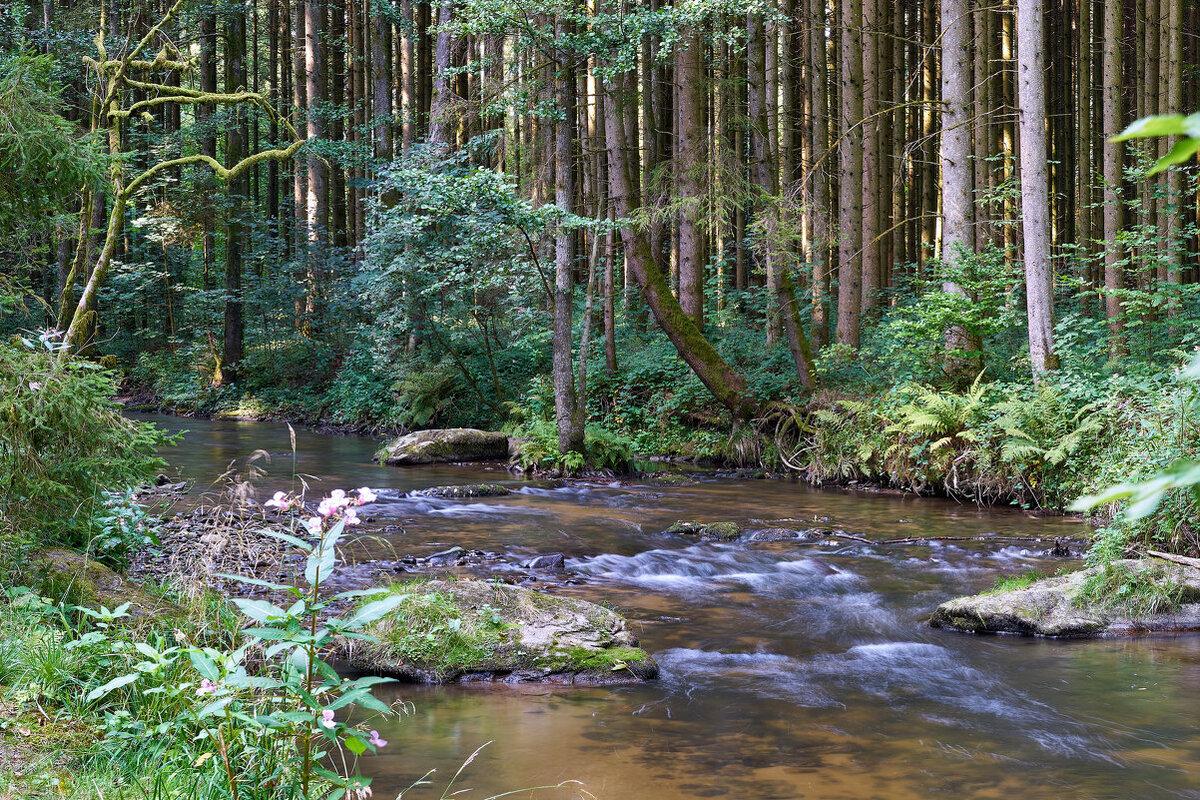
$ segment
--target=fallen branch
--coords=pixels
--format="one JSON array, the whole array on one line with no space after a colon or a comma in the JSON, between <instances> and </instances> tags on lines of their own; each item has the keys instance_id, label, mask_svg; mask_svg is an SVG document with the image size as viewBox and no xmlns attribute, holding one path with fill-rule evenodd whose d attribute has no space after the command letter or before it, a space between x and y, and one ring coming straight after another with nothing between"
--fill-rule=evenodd
<instances>
[{"instance_id":1,"label":"fallen branch","mask_svg":"<svg viewBox=\"0 0 1200 800\"><path fill-rule=\"evenodd\" d=\"M1148 555L1175 563L1196 568L1200 568L1200 559L1182 556L1153 550L1147 550Z\"/></svg>"}]
</instances>

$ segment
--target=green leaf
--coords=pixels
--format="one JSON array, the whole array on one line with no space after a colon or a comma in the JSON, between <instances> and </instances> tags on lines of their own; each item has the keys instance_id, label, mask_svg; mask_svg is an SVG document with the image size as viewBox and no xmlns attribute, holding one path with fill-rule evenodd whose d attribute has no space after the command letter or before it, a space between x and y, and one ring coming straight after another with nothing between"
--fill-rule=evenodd
<instances>
[{"instance_id":1,"label":"green leaf","mask_svg":"<svg viewBox=\"0 0 1200 800\"><path fill-rule=\"evenodd\" d=\"M349 735L343 741L344 746L349 750L356 755L363 755L367 750L367 744L357 736Z\"/></svg>"},{"instance_id":2,"label":"green leaf","mask_svg":"<svg viewBox=\"0 0 1200 800\"><path fill-rule=\"evenodd\" d=\"M316 586L322 578L328 576L333 569L336 562L336 548L345 526L345 520L341 519L328 530L308 557L306 565L305 577L310 586Z\"/></svg>"},{"instance_id":3,"label":"green leaf","mask_svg":"<svg viewBox=\"0 0 1200 800\"><path fill-rule=\"evenodd\" d=\"M235 699L231 696L226 696L213 701L206 705L197 712L197 717L202 718L214 715L220 712Z\"/></svg>"},{"instance_id":4,"label":"green leaf","mask_svg":"<svg viewBox=\"0 0 1200 800\"><path fill-rule=\"evenodd\" d=\"M1196 112L1187 116L1183 122L1183 131L1184 135L1194 138L1200 138L1200 112Z\"/></svg>"},{"instance_id":5,"label":"green leaf","mask_svg":"<svg viewBox=\"0 0 1200 800\"><path fill-rule=\"evenodd\" d=\"M266 601L241 598L231 598L232 601L244 615L259 622L267 622L270 618L280 619L286 616L284 610Z\"/></svg>"},{"instance_id":6,"label":"green leaf","mask_svg":"<svg viewBox=\"0 0 1200 800\"><path fill-rule=\"evenodd\" d=\"M249 627L242 630L243 635L252 636L264 641L269 641L290 640L292 637L292 633L286 630L277 628Z\"/></svg>"},{"instance_id":7,"label":"green leaf","mask_svg":"<svg viewBox=\"0 0 1200 800\"><path fill-rule=\"evenodd\" d=\"M199 650L189 651L189 657L194 669L203 677L211 681L215 681L219 679L220 675L218 667L212 659L205 653Z\"/></svg>"},{"instance_id":8,"label":"green leaf","mask_svg":"<svg viewBox=\"0 0 1200 800\"><path fill-rule=\"evenodd\" d=\"M1200 354L1196 354L1187 367L1180 373L1180 377L1186 380L1200 380Z\"/></svg>"},{"instance_id":9,"label":"green leaf","mask_svg":"<svg viewBox=\"0 0 1200 800\"><path fill-rule=\"evenodd\" d=\"M380 619L410 598L411 594L394 594L384 598L364 604L342 623L345 628L360 628Z\"/></svg>"},{"instance_id":10,"label":"green leaf","mask_svg":"<svg viewBox=\"0 0 1200 800\"><path fill-rule=\"evenodd\" d=\"M1185 117L1181 114L1173 114L1171 115L1157 115L1144 117L1135 121L1129 125L1119 134L1111 138L1111 142L1122 142L1130 139L1179 135L1185 135L1184 123Z\"/></svg>"},{"instance_id":11,"label":"green leaf","mask_svg":"<svg viewBox=\"0 0 1200 800\"><path fill-rule=\"evenodd\" d=\"M268 529L263 529L260 532L294 545L301 549L304 552L310 552L313 548L312 544L297 537L281 531Z\"/></svg>"},{"instance_id":12,"label":"green leaf","mask_svg":"<svg viewBox=\"0 0 1200 800\"><path fill-rule=\"evenodd\" d=\"M1146 174L1153 175L1168 168L1185 162L1192 158L1200 149L1200 138L1188 138L1178 142L1166 156L1157 160L1155 164Z\"/></svg>"},{"instance_id":13,"label":"green leaf","mask_svg":"<svg viewBox=\"0 0 1200 800\"><path fill-rule=\"evenodd\" d=\"M214 573L214 576L225 579L248 585L258 586L274 590L289 590L295 588L285 584L274 583L254 578L232 574L224 573Z\"/></svg>"},{"instance_id":14,"label":"green leaf","mask_svg":"<svg viewBox=\"0 0 1200 800\"><path fill-rule=\"evenodd\" d=\"M91 702L100 698L117 689L135 682L141 676L136 673L131 673L116 678L89 692L85 698L87 702Z\"/></svg>"}]
</instances>

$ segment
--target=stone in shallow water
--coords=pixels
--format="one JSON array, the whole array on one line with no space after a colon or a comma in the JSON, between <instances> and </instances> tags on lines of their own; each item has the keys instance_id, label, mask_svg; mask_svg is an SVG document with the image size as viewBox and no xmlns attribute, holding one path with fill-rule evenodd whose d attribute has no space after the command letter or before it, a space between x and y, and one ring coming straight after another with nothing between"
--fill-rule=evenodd
<instances>
[{"instance_id":1,"label":"stone in shallow water","mask_svg":"<svg viewBox=\"0 0 1200 800\"><path fill-rule=\"evenodd\" d=\"M1040 636L1082 638L1152 632L1200 630L1200 569L1150 559L1113 561L1113 568L1126 571L1144 585L1156 587L1176 601L1172 609L1155 613L1133 614L1120 608L1086 602L1082 595L1085 581L1105 568L1096 567L1039 580L1025 587L986 592L941 603L930 619L931 626L978 633L1012 633Z\"/></svg>"},{"instance_id":2,"label":"stone in shallow water","mask_svg":"<svg viewBox=\"0 0 1200 800\"><path fill-rule=\"evenodd\" d=\"M801 530L777 527L755 530L750 536L750 540L756 542L807 541L812 541L820 538L825 532L819 529Z\"/></svg>"},{"instance_id":3,"label":"stone in shallow water","mask_svg":"<svg viewBox=\"0 0 1200 800\"><path fill-rule=\"evenodd\" d=\"M741 532L740 526L735 522L730 521L707 523L688 521L677 521L663 533L681 535L704 540L729 541L737 539Z\"/></svg>"},{"instance_id":4,"label":"stone in shallow water","mask_svg":"<svg viewBox=\"0 0 1200 800\"><path fill-rule=\"evenodd\" d=\"M554 553L535 557L525 562L524 567L531 569L563 569L565 565L565 558L563 553Z\"/></svg>"},{"instance_id":5,"label":"stone in shallow water","mask_svg":"<svg viewBox=\"0 0 1200 800\"><path fill-rule=\"evenodd\" d=\"M463 462L507 459L510 453L507 434L468 428L452 428L420 431L399 437L376 452L376 459L388 465L403 465L448 462Z\"/></svg>"},{"instance_id":6,"label":"stone in shallow water","mask_svg":"<svg viewBox=\"0 0 1200 800\"><path fill-rule=\"evenodd\" d=\"M504 496L511 494L511 490L507 487L497 484L465 484L463 485L439 486L415 491L410 494L414 496L421 496L443 498L466 498Z\"/></svg>"},{"instance_id":7,"label":"stone in shallow water","mask_svg":"<svg viewBox=\"0 0 1200 800\"><path fill-rule=\"evenodd\" d=\"M342 655L351 666L362 671L430 683L483 681L564 683L579 685L637 683L658 676L658 664L642 649L621 615L581 599L558 597L496 582L439 580L398 585L392 591L411 596L394 611L367 628L377 642L350 641L344 645Z\"/></svg>"}]
</instances>

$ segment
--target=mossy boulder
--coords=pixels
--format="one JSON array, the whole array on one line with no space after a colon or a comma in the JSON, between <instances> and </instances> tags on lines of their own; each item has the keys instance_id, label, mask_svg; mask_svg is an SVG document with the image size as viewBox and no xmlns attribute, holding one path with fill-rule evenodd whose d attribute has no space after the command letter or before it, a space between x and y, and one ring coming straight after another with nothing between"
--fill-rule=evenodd
<instances>
[{"instance_id":1,"label":"mossy boulder","mask_svg":"<svg viewBox=\"0 0 1200 800\"><path fill-rule=\"evenodd\" d=\"M1107 567L1096 567L1034 581L1026 586L990 591L941 603L929 621L935 627L978 633L1010 633L1052 637L1085 638L1146 632L1191 631L1200 630L1200 569L1151 559L1117 561Z\"/></svg>"},{"instance_id":2,"label":"mossy boulder","mask_svg":"<svg viewBox=\"0 0 1200 800\"><path fill-rule=\"evenodd\" d=\"M681 535L696 539L711 541L730 541L738 539L741 534L741 527L735 522L729 521L705 523L688 521L677 521L663 532L668 534Z\"/></svg>"},{"instance_id":3,"label":"mossy boulder","mask_svg":"<svg viewBox=\"0 0 1200 800\"><path fill-rule=\"evenodd\" d=\"M184 611L180 607L149 592L121 576L107 566L80 553L64 549L50 549L32 553L21 577L39 594L55 601L88 608L98 609L102 606L112 610L125 603L129 603L128 612L132 620L137 621L184 616Z\"/></svg>"},{"instance_id":4,"label":"mossy boulder","mask_svg":"<svg viewBox=\"0 0 1200 800\"><path fill-rule=\"evenodd\" d=\"M489 681L510 682L540 682L585 685L636 683L657 677L658 667L618 613L580 599L558 597L515 586L477 581L438 580L396 585L392 591L410 596L394 611L367 627L376 642L348 641L342 652L349 665L362 671L426 683Z\"/></svg>"},{"instance_id":5,"label":"mossy boulder","mask_svg":"<svg viewBox=\"0 0 1200 800\"><path fill-rule=\"evenodd\" d=\"M379 450L375 459L390 465L406 465L451 462L464 462L508 459L509 445L507 434L468 428L452 428L420 431L401 436Z\"/></svg>"},{"instance_id":6,"label":"mossy boulder","mask_svg":"<svg viewBox=\"0 0 1200 800\"><path fill-rule=\"evenodd\" d=\"M441 498L469 498L503 496L511 495L511 491L508 487L498 484L466 484L464 485L440 486L414 491L411 495Z\"/></svg>"}]
</instances>

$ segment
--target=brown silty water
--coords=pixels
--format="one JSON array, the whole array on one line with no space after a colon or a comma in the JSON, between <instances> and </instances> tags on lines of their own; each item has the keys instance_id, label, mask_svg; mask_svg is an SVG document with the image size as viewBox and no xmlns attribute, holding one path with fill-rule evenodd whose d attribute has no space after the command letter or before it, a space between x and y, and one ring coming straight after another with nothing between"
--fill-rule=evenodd
<instances>
[{"instance_id":1,"label":"brown silty water","mask_svg":"<svg viewBox=\"0 0 1200 800\"><path fill-rule=\"evenodd\" d=\"M394 797L432 770L430 784L405 791L405 798L440 798L460 765L486 743L446 795L485 798L513 790L579 780L566 788L518 793L517 797L665 800L702 797L906 800L910 798L1200 798L1200 638L1187 636L1075 641L970 636L930 629L924 620L941 600L987 588L1001 575L1072 568L1078 562L1048 555L1049 544L1018 539L1084 538L1088 530L1076 521L929 499L812 489L796 482L703 478L689 486L593 485L552 488L515 480L500 467L387 468L371 463L374 441L297 431L296 470L316 477L310 494L366 485L380 492L380 502L368 508L376 529L392 531L370 548L377 555L430 553L453 545L499 552L511 566L539 553L562 552L566 557L565 583L554 590L611 605L624 613L663 668L660 680L632 687L391 686L378 694L410 705L408 714L371 723L391 744L362 766L375 780L375 797ZM291 485L289 433L284 425L152 418L166 429L190 431L168 457L186 479L207 480L258 448L272 454L271 474L259 481L263 493ZM871 541L824 537L814 543L695 543L661 533L675 520L734 520L754 529L782 519L848 533ZM467 501L404 497L413 488L484 481L508 483L515 494ZM985 536L985 540L879 544L884 538Z\"/></svg>"}]
</instances>

